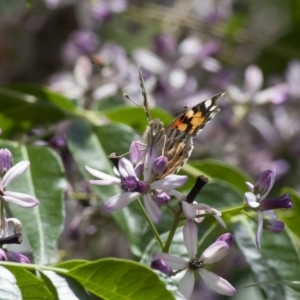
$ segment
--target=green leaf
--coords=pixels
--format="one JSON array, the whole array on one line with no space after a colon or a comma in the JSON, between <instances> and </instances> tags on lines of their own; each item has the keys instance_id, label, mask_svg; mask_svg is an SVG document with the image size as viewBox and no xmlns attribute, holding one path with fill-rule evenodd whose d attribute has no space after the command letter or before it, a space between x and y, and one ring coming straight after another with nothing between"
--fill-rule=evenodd
<instances>
[{"instance_id":1,"label":"green leaf","mask_svg":"<svg viewBox=\"0 0 300 300\"><path fill-rule=\"evenodd\" d=\"M167 291L164 284L152 270L138 263L130 261L118 259L102 259L79 267L70 271L68 274L81 283L87 290L96 295L105 299L131 299L140 300L163 299L174 299L171 293Z\"/></svg>"},{"instance_id":2,"label":"green leaf","mask_svg":"<svg viewBox=\"0 0 300 300\"><path fill-rule=\"evenodd\" d=\"M240 217L240 222L235 225L234 229L234 233L236 240L238 246L243 253L245 258L253 272L257 281L267 296L268 299L299 299L300 295L295 291L285 286L284 282L293 280L300 278L300 269L299 246L295 241L289 230L287 230L279 234L272 234L265 231L263 232L261 249L257 250L255 243L255 232L251 225L245 217Z\"/></svg>"},{"instance_id":3,"label":"green leaf","mask_svg":"<svg viewBox=\"0 0 300 300\"><path fill-rule=\"evenodd\" d=\"M50 263L55 249L57 240L63 228L65 214L64 207L64 192L66 188L66 181L63 175L63 168L59 157L53 150L46 148L19 145L15 143L5 142L0 139L0 147L6 147L12 152L15 163L24 160L29 160L31 164L29 170L9 184L8 190L29 194L35 197L40 201L39 205L33 208L26 209L18 207L10 203L10 209L14 217L18 218L22 223L23 227L23 231L26 235L32 248L34 258L36 263L41 264L45 264Z\"/></svg>"},{"instance_id":4,"label":"green leaf","mask_svg":"<svg viewBox=\"0 0 300 300\"><path fill-rule=\"evenodd\" d=\"M91 299L91 298L81 285L72 278L68 277L64 275L58 274L52 271L43 271L43 274L48 277L48 278L56 289L58 299L87 300Z\"/></svg>"},{"instance_id":5,"label":"green leaf","mask_svg":"<svg viewBox=\"0 0 300 300\"><path fill-rule=\"evenodd\" d=\"M22 299L26 299L37 300L41 299L50 300L55 298L45 286L44 281L40 279L35 276L29 271L25 270L21 265L20 267L14 266L8 266L7 264L6 268L11 272L12 272L15 277L17 281L18 287L20 288L22 295ZM0 297L0 299L5 299L3 298Z\"/></svg>"},{"instance_id":6,"label":"green leaf","mask_svg":"<svg viewBox=\"0 0 300 300\"><path fill-rule=\"evenodd\" d=\"M14 276L10 271L5 268L1 266L0 267L0 299L11 300L21 300L22 298L20 290L16 282L16 280Z\"/></svg>"},{"instance_id":7,"label":"green leaf","mask_svg":"<svg viewBox=\"0 0 300 300\"><path fill-rule=\"evenodd\" d=\"M113 124L97 128L93 131L85 124L78 122L73 122L69 128L68 137L68 145L73 157L76 162L81 173L86 180L95 179L94 177L85 170L85 164L102 172L113 175L112 165L107 158L108 154L104 150L104 144L106 149L115 149L116 146L122 152L123 143L127 139L124 137L134 136L134 132L129 128L123 125L115 125ZM140 242L136 232L141 230L133 217L130 215L128 207L123 208L125 209L112 213L112 217L114 218L121 229L125 234L129 240L131 249L136 255L140 255ZM119 187L115 185L109 186L110 187L90 185L91 189L99 198L102 202L106 202L110 197L122 193ZM127 152L129 148L129 142L126 146ZM114 136L110 133L114 132Z\"/></svg>"},{"instance_id":8,"label":"green leaf","mask_svg":"<svg viewBox=\"0 0 300 300\"><path fill-rule=\"evenodd\" d=\"M67 261L61 262L55 265L55 267L65 269L70 270L74 268L76 268L82 265L89 263L89 261L85 260L71 260Z\"/></svg>"},{"instance_id":9,"label":"green leaf","mask_svg":"<svg viewBox=\"0 0 300 300\"><path fill-rule=\"evenodd\" d=\"M5 137L22 133L27 132L34 127L38 125L45 125L55 123L64 119L72 115L76 115L75 107L72 104L68 99L43 87L28 85L18 85L20 86L6 87L7 88L0 87L0 117L1 121L2 137Z\"/></svg>"},{"instance_id":10,"label":"green leaf","mask_svg":"<svg viewBox=\"0 0 300 300\"><path fill-rule=\"evenodd\" d=\"M211 159L205 159L201 160L196 160L190 162L183 167L183 172L189 175L196 177L203 174L208 177L222 180L234 186L243 192L247 192L247 188L245 184L245 180L250 182L253 180L249 176L244 173L236 168L230 165L223 162Z\"/></svg>"},{"instance_id":11,"label":"green leaf","mask_svg":"<svg viewBox=\"0 0 300 300\"><path fill-rule=\"evenodd\" d=\"M105 116L111 120L116 122L120 122L129 126L133 128L139 132L144 132L148 124L147 121L144 110L141 108L137 107L121 106L117 106L116 108L104 111ZM169 124L174 119L165 112L156 108L156 109L151 110L152 119L157 118L161 119L165 124Z\"/></svg>"}]
</instances>

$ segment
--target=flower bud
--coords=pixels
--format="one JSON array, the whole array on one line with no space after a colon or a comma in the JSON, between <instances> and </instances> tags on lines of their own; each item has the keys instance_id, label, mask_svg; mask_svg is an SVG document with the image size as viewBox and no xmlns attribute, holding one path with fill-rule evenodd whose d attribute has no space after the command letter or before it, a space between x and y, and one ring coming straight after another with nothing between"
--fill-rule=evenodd
<instances>
[{"instance_id":1,"label":"flower bud","mask_svg":"<svg viewBox=\"0 0 300 300\"><path fill-rule=\"evenodd\" d=\"M162 259L158 258L159 259L152 260L151 264L151 268L159 271L170 277L172 274L172 270Z\"/></svg>"},{"instance_id":2,"label":"flower bud","mask_svg":"<svg viewBox=\"0 0 300 300\"><path fill-rule=\"evenodd\" d=\"M282 232L284 230L285 224L284 222L274 219L270 219L272 220L265 220L264 223L264 229L267 230L272 233L276 234Z\"/></svg>"},{"instance_id":3,"label":"flower bud","mask_svg":"<svg viewBox=\"0 0 300 300\"><path fill-rule=\"evenodd\" d=\"M11 168L13 164L13 160L11 152L8 149L4 148L2 149L0 149L0 176L3 177L7 171Z\"/></svg>"},{"instance_id":4,"label":"flower bud","mask_svg":"<svg viewBox=\"0 0 300 300\"><path fill-rule=\"evenodd\" d=\"M223 241L225 242L230 246L228 247L232 247L234 240L234 236L230 233L226 233L222 235L216 240L219 241Z\"/></svg>"},{"instance_id":5,"label":"flower bud","mask_svg":"<svg viewBox=\"0 0 300 300\"><path fill-rule=\"evenodd\" d=\"M6 254L8 261L16 262L21 263L30 263L29 259L26 256L13 251L8 250L7 252L6 250Z\"/></svg>"},{"instance_id":6,"label":"flower bud","mask_svg":"<svg viewBox=\"0 0 300 300\"><path fill-rule=\"evenodd\" d=\"M154 160L152 169L152 173L158 176L161 175L164 171L166 167L168 162L167 158L163 156L159 156Z\"/></svg>"}]
</instances>

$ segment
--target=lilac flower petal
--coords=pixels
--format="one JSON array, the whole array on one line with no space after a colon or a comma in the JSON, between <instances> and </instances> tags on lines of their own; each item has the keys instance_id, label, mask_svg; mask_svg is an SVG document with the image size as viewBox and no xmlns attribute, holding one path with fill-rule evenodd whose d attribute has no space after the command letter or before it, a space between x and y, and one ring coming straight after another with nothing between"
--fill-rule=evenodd
<instances>
[{"instance_id":1,"label":"lilac flower petal","mask_svg":"<svg viewBox=\"0 0 300 300\"><path fill-rule=\"evenodd\" d=\"M256 182L254 188L254 193L258 195L259 194L260 195L260 199L264 199L267 195L273 186L275 181L275 175L276 177L275 170L265 170L260 176Z\"/></svg>"},{"instance_id":2,"label":"lilac flower petal","mask_svg":"<svg viewBox=\"0 0 300 300\"><path fill-rule=\"evenodd\" d=\"M149 182L150 179L152 175L152 170L154 162L157 157L157 152L155 147L149 147L149 148L146 152L144 166L144 181Z\"/></svg>"},{"instance_id":3,"label":"lilac flower petal","mask_svg":"<svg viewBox=\"0 0 300 300\"><path fill-rule=\"evenodd\" d=\"M30 162L28 161L22 161L18 163L10 169L8 171L4 176L1 182L0 183L0 188L1 190L7 186L12 180L18 177L24 173L28 168L30 164Z\"/></svg>"},{"instance_id":4,"label":"lilac flower petal","mask_svg":"<svg viewBox=\"0 0 300 300\"><path fill-rule=\"evenodd\" d=\"M0 261L7 261L8 260L6 255L6 251L3 250L5 249L0 248Z\"/></svg>"},{"instance_id":5,"label":"lilac flower petal","mask_svg":"<svg viewBox=\"0 0 300 300\"><path fill-rule=\"evenodd\" d=\"M89 180L89 183L92 184L103 186L110 185L116 185L120 184L121 180L117 178L114 179L116 180Z\"/></svg>"},{"instance_id":6,"label":"lilac flower petal","mask_svg":"<svg viewBox=\"0 0 300 300\"><path fill-rule=\"evenodd\" d=\"M258 226L256 236L256 244L258 249L260 249L261 240L263 227L263 216L262 212L258 211L257 214Z\"/></svg>"},{"instance_id":7,"label":"lilac flower petal","mask_svg":"<svg viewBox=\"0 0 300 300\"><path fill-rule=\"evenodd\" d=\"M91 174L96 177L101 179L102 180L107 180L113 182L119 183L120 181L120 179L115 177L102 172L92 168L88 166L85 166L85 169Z\"/></svg>"},{"instance_id":8,"label":"lilac flower petal","mask_svg":"<svg viewBox=\"0 0 300 300\"><path fill-rule=\"evenodd\" d=\"M170 267L174 270L180 270L184 269L188 267L188 262L183 259L179 257L174 256L166 253L155 253L153 256L153 260L160 259L161 259Z\"/></svg>"},{"instance_id":9,"label":"lilac flower petal","mask_svg":"<svg viewBox=\"0 0 300 300\"><path fill-rule=\"evenodd\" d=\"M163 190L176 189L180 187L184 184L185 184L188 178L187 176L183 175L167 175L167 176L152 183L151 184L151 188L154 189L161 189Z\"/></svg>"},{"instance_id":10,"label":"lilac flower petal","mask_svg":"<svg viewBox=\"0 0 300 300\"><path fill-rule=\"evenodd\" d=\"M127 159L125 158L121 158L119 161L118 167L118 171L119 171L121 177L126 177L131 176L135 178L136 178L136 174L133 167L132 163Z\"/></svg>"},{"instance_id":11,"label":"lilac flower petal","mask_svg":"<svg viewBox=\"0 0 300 300\"><path fill-rule=\"evenodd\" d=\"M185 298L186 299L190 299L191 296L193 291L195 281L194 272L188 269L186 273L181 280L179 285L178 290Z\"/></svg>"},{"instance_id":12,"label":"lilac flower petal","mask_svg":"<svg viewBox=\"0 0 300 300\"><path fill-rule=\"evenodd\" d=\"M6 201L14 204L20 207L25 208L30 208L35 206L39 204L39 201L35 198L34 197L27 194L20 193L16 192L12 192L6 191L5 190L4 195L2 198Z\"/></svg>"},{"instance_id":13,"label":"lilac flower petal","mask_svg":"<svg viewBox=\"0 0 300 300\"><path fill-rule=\"evenodd\" d=\"M160 222L162 218L162 213L159 207L156 203L152 198L150 194L145 194L144 197L144 202L145 208L151 220L156 223Z\"/></svg>"},{"instance_id":14,"label":"lilac flower petal","mask_svg":"<svg viewBox=\"0 0 300 300\"><path fill-rule=\"evenodd\" d=\"M251 192L246 192L244 197L246 202L247 203L249 207L256 208L260 205L258 201L257 203L257 199L255 195Z\"/></svg>"},{"instance_id":15,"label":"lilac flower petal","mask_svg":"<svg viewBox=\"0 0 300 300\"><path fill-rule=\"evenodd\" d=\"M139 141L133 141L130 146L129 150L129 154L130 160L134 165L141 161L142 161L145 151L146 147Z\"/></svg>"},{"instance_id":16,"label":"lilac flower petal","mask_svg":"<svg viewBox=\"0 0 300 300\"><path fill-rule=\"evenodd\" d=\"M248 67L245 72L245 76L244 91L249 94L252 95L258 91L259 91L262 86L263 82L263 76L262 72L259 67L256 66L256 65L252 65Z\"/></svg>"},{"instance_id":17,"label":"lilac flower petal","mask_svg":"<svg viewBox=\"0 0 300 300\"><path fill-rule=\"evenodd\" d=\"M0 238L2 238L6 237L8 231L8 227L7 220L6 218L3 218L1 223L2 225L2 229L0 226Z\"/></svg>"},{"instance_id":18,"label":"lilac flower petal","mask_svg":"<svg viewBox=\"0 0 300 300\"><path fill-rule=\"evenodd\" d=\"M225 229L227 228L225 223L222 218L218 215L214 215L214 217L219 224Z\"/></svg>"},{"instance_id":19,"label":"lilac flower petal","mask_svg":"<svg viewBox=\"0 0 300 300\"><path fill-rule=\"evenodd\" d=\"M185 197L186 196L182 196L184 195L178 191L174 189L169 190L167 193L169 196L173 196L174 197L179 201L183 200Z\"/></svg>"},{"instance_id":20,"label":"lilac flower petal","mask_svg":"<svg viewBox=\"0 0 300 300\"><path fill-rule=\"evenodd\" d=\"M106 202L104 206L106 210L111 211L116 211L122 209L126 206L132 202L140 196L140 193L136 192L129 192L117 195L116 195L112 197Z\"/></svg>"},{"instance_id":21,"label":"lilac flower petal","mask_svg":"<svg viewBox=\"0 0 300 300\"><path fill-rule=\"evenodd\" d=\"M195 224L194 221L190 220L188 220L184 226L183 231L183 236L185 245L190 258L190 259L194 259L196 257L197 251L197 229Z\"/></svg>"},{"instance_id":22,"label":"lilac flower petal","mask_svg":"<svg viewBox=\"0 0 300 300\"><path fill-rule=\"evenodd\" d=\"M16 262L21 263L30 263L29 259L24 255L10 250L9 249L6 253L6 254L8 261Z\"/></svg>"},{"instance_id":23,"label":"lilac flower petal","mask_svg":"<svg viewBox=\"0 0 300 300\"><path fill-rule=\"evenodd\" d=\"M236 293L236 290L229 282L213 273L206 270L202 268L198 271L201 277L205 283L218 293L223 295L232 296Z\"/></svg>"},{"instance_id":24,"label":"lilac flower petal","mask_svg":"<svg viewBox=\"0 0 300 300\"><path fill-rule=\"evenodd\" d=\"M212 263L220 260L225 257L228 253L230 249L230 247L227 242L221 241L216 241L207 248L202 254L200 258L201 261L202 259L204 263Z\"/></svg>"},{"instance_id":25,"label":"lilac flower petal","mask_svg":"<svg viewBox=\"0 0 300 300\"><path fill-rule=\"evenodd\" d=\"M186 218L191 220L195 218L196 216L196 209L193 204L188 203L185 201L180 202L182 203L182 207L184 214Z\"/></svg>"}]
</instances>

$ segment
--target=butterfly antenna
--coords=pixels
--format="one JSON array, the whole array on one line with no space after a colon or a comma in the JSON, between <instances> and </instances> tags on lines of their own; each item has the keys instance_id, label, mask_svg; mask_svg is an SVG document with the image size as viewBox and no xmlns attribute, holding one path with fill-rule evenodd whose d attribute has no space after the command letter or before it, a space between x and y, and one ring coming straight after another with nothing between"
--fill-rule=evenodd
<instances>
[{"instance_id":1,"label":"butterfly antenna","mask_svg":"<svg viewBox=\"0 0 300 300\"><path fill-rule=\"evenodd\" d=\"M149 123L151 120L151 116L148 101L146 92L143 78L140 66L138 64L139 73L139 77L140 85L142 92L143 100L143 104L145 111L146 117Z\"/></svg>"}]
</instances>

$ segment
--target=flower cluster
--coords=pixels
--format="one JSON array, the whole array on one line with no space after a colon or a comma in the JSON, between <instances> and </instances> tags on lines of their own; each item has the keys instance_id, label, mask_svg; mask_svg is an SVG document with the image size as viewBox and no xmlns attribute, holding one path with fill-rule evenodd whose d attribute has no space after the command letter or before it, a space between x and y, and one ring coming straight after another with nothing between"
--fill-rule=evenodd
<instances>
[{"instance_id":1,"label":"flower cluster","mask_svg":"<svg viewBox=\"0 0 300 300\"><path fill-rule=\"evenodd\" d=\"M14 244L12 243L20 244L22 241L22 237L21 233L22 225L20 221L15 218L6 219L4 215L4 201L11 203L18 206L22 208L31 208L39 204L39 201L34 197L27 194L16 192L7 191L7 188L10 182L24 173L28 169L30 164L29 161L22 161L18 163L12 167L12 156L11 152L7 149L0 149L0 174L1 178L0 185L0 260L9 261L19 262L24 263L30 263L27 257L21 254L2 248L2 245L7 244ZM11 222L14 224L14 234L9 236L8 231L8 223Z\"/></svg>"},{"instance_id":2,"label":"flower cluster","mask_svg":"<svg viewBox=\"0 0 300 300\"><path fill-rule=\"evenodd\" d=\"M190 298L192 293L195 280L193 276L196 271L204 281L208 285L213 289L220 294L231 296L235 294L236 290L231 284L224 279L204 269L205 264L213 263L225 257L233 244L233 236L228 233L221 236L211 245L205 250L199 258L197 256L197 229L193 221L189 220L184 226L183 231L184 242L190 259L187 261L181 258L165 253L157 253L153 255L152 268L159 270L169 276L173 274L175 269L180 271L187 270L179 285L179 291L184 295L186 299Z\"/></svg>"},{"instance_id":3,"label":"flower cluster","mask_svg":"<svg viewBox=\"0 0 300 300\"><path fill-rule=\"evenodd\" d=\"M265 229L273 233L280 233L284 228L284 223L276 218L277 217L273 211L273 209L277 209L282 208L289 209L293 207L289 193L286 193L279 197L273 198L266 198L273 186L275 181L275 170L265 170L260 176L254 185L246 181L246 183L250 191L245 193L245 201L249 207L256 211L257 216L257 220L258 226L256 236L256 244L259 249L261 244L262 231L265 223Z\"/></svg>"},{"instance_id":4,"label":"flower cluster","mask_svg":"<svg viewBox=\"0 0 300 300\"><path fill-rule=\"evenodd\" d=\"M201 223L206 215L212 215L225 228L227 227L221 218L221 212L203 203L198 203L194 201L197 194L208 181L202 177L198 178L194 187L186 197L178 191L176 189L182 186L187 180L187 176L176 175L172 174L161 178L159 177L164 171L168 163L167 159L163 156L157 156L157 152L155 147L145 147L139 142L132 142L130 160L123 157L121 158L113 154L109 157L115 166L115 172L119 177L112 176L86 166L87 171L101 180L90 180L89 183L102 186L107 185L118 185L123 192L108 199L104 206L107 211L115 211L123 208L140 197L143 197L145 210L151 221L157 223L162 220L162 215L161 206L168 205L173 196L179 204L178 216L183 216L187 219L183 229L184 241L190 257L190 261L187 262L180 258L176 260L174 256L164 253L159 253L155 254L152 262L152 267L170 276L176 273L172 270L182 270L187 268L188 270L179 287L179 291L188 299L192 292L194 284L194 272L197 271L208 285L210 285L216 292L226 295L233 295L236 291L227 281L212 273L203 269L203 265L207 263L211 263L224 257L228 252L233 243L233 239L232 235L228 234L222 236L210 247L206 250L200 258L196 258L197 246L197 229L195 223ZM142 179L138 178L142 175Z\"/></svg>"}]
</instances>

